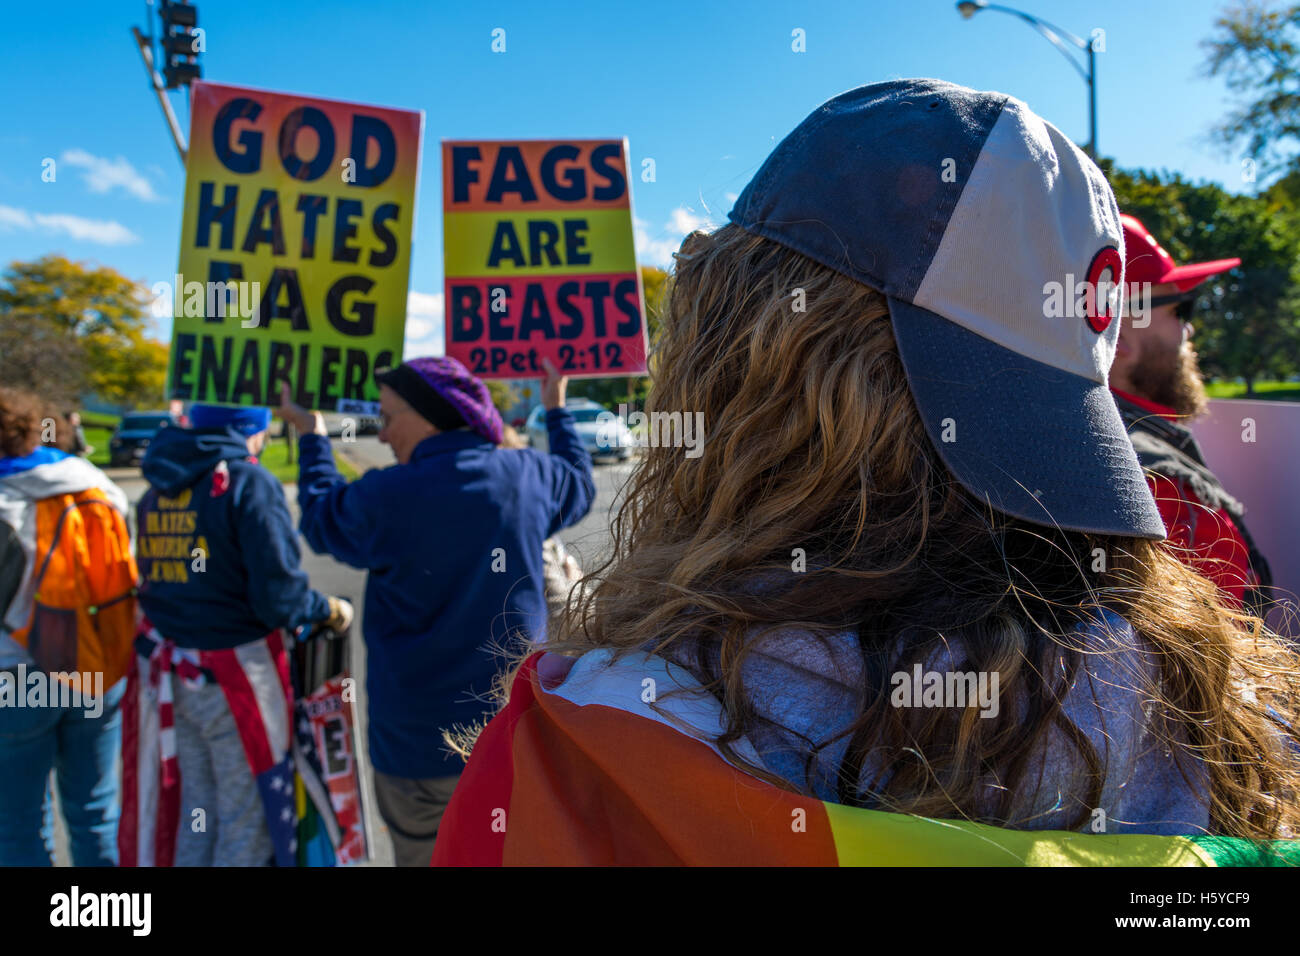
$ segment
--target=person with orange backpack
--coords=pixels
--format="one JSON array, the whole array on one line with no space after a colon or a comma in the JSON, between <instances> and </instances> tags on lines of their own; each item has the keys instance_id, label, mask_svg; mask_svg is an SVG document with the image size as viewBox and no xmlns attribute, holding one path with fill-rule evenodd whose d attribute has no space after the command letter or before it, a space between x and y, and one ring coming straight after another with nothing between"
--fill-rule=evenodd
<instances>
[{"instance_id":1,"label":"person with orange backpack","mask_svg":"<svg viewBox=\"0 0 1300 956\"><path fill-rule=\"evenodd\" d=\"M120 709L136 620L136 571L126 519L127 497L104 473L84 459L56 448L59 429L68 427L60 417L48 414L41 399L30 392L0 387L0 865L51 865L53 858L50 770L54 770L75 866L111 866L117 863L116 836L119 812L118 761L121 727Z\"/></svg>"}]
</instances>

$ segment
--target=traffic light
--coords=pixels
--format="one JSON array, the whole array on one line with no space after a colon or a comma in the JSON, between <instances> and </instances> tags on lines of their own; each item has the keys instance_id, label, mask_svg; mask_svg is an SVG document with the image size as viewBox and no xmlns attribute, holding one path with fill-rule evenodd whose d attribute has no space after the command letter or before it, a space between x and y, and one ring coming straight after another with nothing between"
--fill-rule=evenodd
<instances>
[{"instance_id":1,"label":"traffic light","mask_svg":"<svg viewBox=\"0 0 1300 956\"><path fill-rule=\"evenodd\" d=\"M197 8L190 3L173 0L161 0L160 14L162 22L161 44L163 49L165 66L163 71L167 90L175 89L201 77L201 69L198 62L198 54L203 49L201 31L195 32L197 24Z\"/></svg>"}]
</instances>

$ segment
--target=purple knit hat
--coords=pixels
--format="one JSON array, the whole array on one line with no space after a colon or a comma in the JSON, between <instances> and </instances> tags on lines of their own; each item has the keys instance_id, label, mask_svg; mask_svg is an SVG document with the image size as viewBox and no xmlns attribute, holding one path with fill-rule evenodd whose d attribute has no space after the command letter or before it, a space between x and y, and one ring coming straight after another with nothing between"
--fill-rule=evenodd
<instances>
[{"instance_id":1,"label":"purple knit hat","mask_svg":"<svg viewBox=\"0 0 1300 956\"><path fill-rule=\"evenodd\" d=\"M443 356L412 359L393 369L376 375L376 382L390 386L434 424L439 424L427 409L428 403L421 401L418 392L423 387L429 388L456 411L472 431L494 444L499 444L503 436L503 422L484 383L472 374L456 359ZM416 376L420 384L416 385Z\"/></svg>"}]
</instances>

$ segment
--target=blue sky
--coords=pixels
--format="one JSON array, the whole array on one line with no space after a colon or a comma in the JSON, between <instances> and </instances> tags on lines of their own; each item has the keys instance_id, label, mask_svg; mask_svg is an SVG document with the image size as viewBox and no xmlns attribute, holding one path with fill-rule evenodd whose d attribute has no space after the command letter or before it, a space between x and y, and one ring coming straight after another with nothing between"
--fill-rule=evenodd
<instances>
[{"instance_id":1,"label":"blue sky","mask_svg":"<svg viewBox=\"0 0 1300 956\"><path fill-rule=\"evenodd\" d=\"M628 136L631 150L639 259L664 267L686 230L725 218L731 202L776 142L823 99L862 83L907 76L932 76L1017 96L1080 143L1087 138L1086 86L1057 50L1016 18L988 10L965 22L950 0L866 0L614 3L482 3L310 0L199 0L200 24L208 32L203 73L210 80L426 111L425 131L410 290L407 353L440 350L442 266L439 139ZM142 0L82 0L59 5L9 4L0 78L8 102L0 137L0 263L54 252L111 266L146 285L170 280L176 268L184 175L128 30L146 22ZM1244 192L1240 161L1211 145L1206 132L1231 103L1222 83L1201 77L1201 46L1226 0L1026 0L1010 3L1082 36L1103 28L1107 50L1098 55L1100 150L1124 166L1168 169ZM657 181L642 183L638 173L644 158L655 159ZM491 30L506 30L506 53L491 52ZM58 159L56 182L42 182L42 160ZM792 52L792 30L805 31L806 53ZM184 97L175 92L173 103L188 130Z\"/></svg>"}]
</instances>

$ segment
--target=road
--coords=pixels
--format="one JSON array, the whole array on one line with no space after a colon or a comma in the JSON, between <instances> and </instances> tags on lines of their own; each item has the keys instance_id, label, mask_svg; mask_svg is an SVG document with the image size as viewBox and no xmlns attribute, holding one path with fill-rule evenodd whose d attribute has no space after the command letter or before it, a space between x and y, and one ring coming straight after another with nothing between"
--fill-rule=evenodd
<instances>
[{"instance_id":1,"label":"road","mask_svg":"<svg viewBox=\"0 0 1300 956\"><path fill-rule=\"evenodd\" d=\"M365 648L360 638L364 611L365 573L341 564L329 556L317 555L303 542L303 565L316 589L325 593L352 598L358 610L351 650L351 671L358 689L358 746L365 759L366 751ZM609 552L612 542L608 531L611 509L634 466L630 463L597 464L593 470L598 495L589 514L577 525L561 533L562 540L584 568L592 567ZM346 442L335 437L334 447L361 472L391 465L394 461L391 451L374 437L361 437ZM384 825L377 813L368 759L361 760L372 838L372 859L369 865L393 866L392 848ZM127 495L133 506L148 488L138 468L114 468L105 471ZM70 860L61 815L55 815L56 860L59 865L69 865ZM287 484L283 487L296 523L298 517L296 484Z\"/></svg>"}]
</instances>

